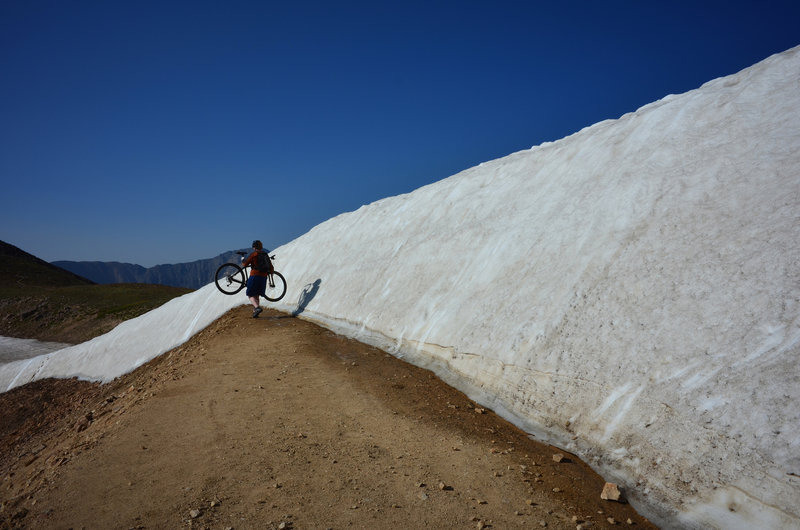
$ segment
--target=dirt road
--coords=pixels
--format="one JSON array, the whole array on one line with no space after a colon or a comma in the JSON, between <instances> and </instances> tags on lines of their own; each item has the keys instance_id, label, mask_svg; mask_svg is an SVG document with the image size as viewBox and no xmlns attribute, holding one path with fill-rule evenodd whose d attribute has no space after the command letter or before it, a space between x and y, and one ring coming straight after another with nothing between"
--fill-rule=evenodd
<instances>
[{"instance_id":1,"label":"dirt road","mask_svg":"<svg viewBox=\"0 0 800 530\"><path fill-rule=\"evenodd\" d=\"M600 499L605 481L573 456L534 441L490 411L482 409L429 373L380 351L288 315L270 311L253 320L247 307L232 310L184 345L107 385L52 380L35 383L0 395L0 472L1 528L224 528L368 529L423 528L655 528L627 504Z\"/></svg>"}]
</instances>

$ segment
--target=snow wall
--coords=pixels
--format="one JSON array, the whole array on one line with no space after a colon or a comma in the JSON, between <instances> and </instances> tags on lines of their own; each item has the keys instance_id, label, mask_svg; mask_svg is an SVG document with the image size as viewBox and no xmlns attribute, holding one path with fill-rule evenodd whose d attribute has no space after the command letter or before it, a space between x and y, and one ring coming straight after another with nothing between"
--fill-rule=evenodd
<instances>
[{"instance_id":1,"label":"snow wall","mask_svg":"<svg viewBox=\"0 0 800 530\"><path fill-rule=\"evenodd\" d=\"M667 97L616 120L601 122L564 139L491 161L405 195L388 198L331 219L277 250L277 267L289 278L289 291L279 307L437 372L444 380L536 436L578 455L609 480L621 484L638 510L664 528L800 528L800 270L800 46L690 92ZM103 337L45 356L0 366L0 390L52 375L109 381L183 342L230 308L245 302L244 296L225 297L212 284L122 325Z\"/></svg>"}]
</instances>

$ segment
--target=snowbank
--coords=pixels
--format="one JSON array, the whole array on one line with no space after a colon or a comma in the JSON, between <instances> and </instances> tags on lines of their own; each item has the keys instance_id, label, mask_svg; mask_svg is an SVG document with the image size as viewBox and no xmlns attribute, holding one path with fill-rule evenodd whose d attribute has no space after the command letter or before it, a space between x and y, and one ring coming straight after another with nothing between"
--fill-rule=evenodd
<instances>
[{"instance_id":1,"label":"snowbank","mask_svg":"<svg viewBox=\"0 0 800 530\"><path fill-rule=\"evenodd\" d=\"M290 290L280 307L391 352L437 372L442 378L537 436L574 452L611 480L624 485L637 508L661 526L688 528L800 528L800 373L797 367L800 339L800 48L793 49L683 95L670 96L616 120L599 123L564 139L486 163L406 195L385 199L331 219L278 250L278 268L289 278ZM208 285L91 341L38 359L0 366L0 390L48 375L108 380L177 345L244 298L224 296Z\"/></svg>"},{"instance_id":2,"label":"snowbank","mask_svg":"<svg viewBox=\"0 0 800 530\"><path fill-rule=\"evenodd\" d=\"M637 507L664 527L783 528L800 526L800 269L800 47L694 91L664 99L614 121L602 122L565 139L489 162L403 196L389 198L327 221L279 251L296 287L318 281L318 290L303 315L434 370L444 379L536 435L580 455L608 479L625 485Z\"/></svg>"},{"instance_id":3,"label":"snowbank","mask_svg":"<svg viewBox=\"0 0 800 530\"><path fill-rule=\"evenodd\" d=\"M32 339L22 339L0 336L0 364L18 360L26 359L59 350L69 346L69 344L64 343L39 341Z\"/></svg>"}]
</instances>

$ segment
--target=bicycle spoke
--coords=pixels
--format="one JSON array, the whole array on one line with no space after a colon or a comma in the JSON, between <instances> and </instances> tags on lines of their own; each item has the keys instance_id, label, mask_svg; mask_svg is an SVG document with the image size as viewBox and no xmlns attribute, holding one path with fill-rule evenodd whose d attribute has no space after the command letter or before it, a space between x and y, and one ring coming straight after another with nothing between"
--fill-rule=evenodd
<instances>
[{"instance_id":1,"label":"bicycle spoke","mask_svg":"<svg viewBox=\"0 0 800 530\"><path fill-rule=\"evenodd\" d=\"M231 295L237 293L244 287L246 282L245 278L245 274L240 267L232 263L227 263L220 266L217 270L215 277L215 283L218 289L225 294Z\"/></svg>"}]
</instances>

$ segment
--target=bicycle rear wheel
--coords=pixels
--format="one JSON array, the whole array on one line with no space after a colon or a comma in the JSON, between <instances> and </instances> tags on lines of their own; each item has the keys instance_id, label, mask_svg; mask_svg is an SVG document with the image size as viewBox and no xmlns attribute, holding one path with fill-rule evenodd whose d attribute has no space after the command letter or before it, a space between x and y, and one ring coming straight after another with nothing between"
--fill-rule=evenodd
<instances>
[{"instance_id":1,"label":"bicycle rear wheel","mask_svg":"<svg viewBox=\"0 0 800 530\"><path fill-rule=\"evenodd\" d=\"M286 292L286 280L279 272L275 271L270 273L267 279L267 283L264 297L268 300L274 302L278 301L283 298Z\"/></svg>"},{"instance_id":2,"label":"bicycle rear wheel","mask_svg":"<svg viewBox=\"0 0 800 530\"><path fill-rule=\"evenodd\" d=\"M244 270L236 264L230 263L225 263L217 269L215 277L215 283L218 289L223 293L229 295L235 294L242 290L246 285L246 276Z\"/></svg>"}]
</instances>

